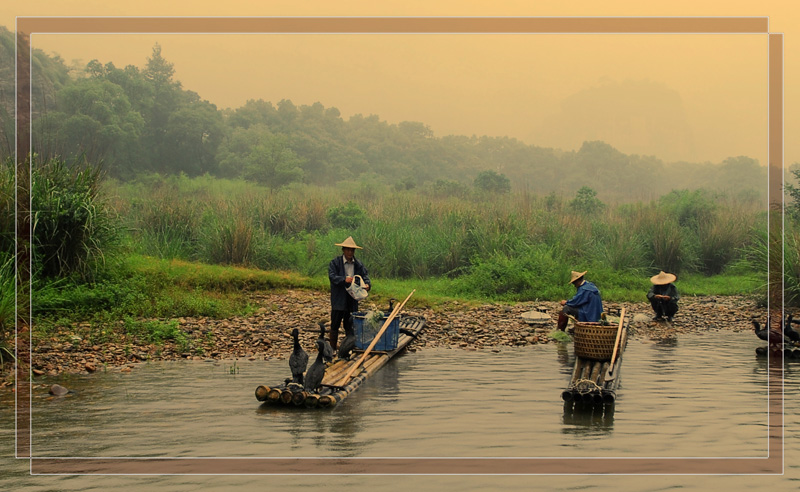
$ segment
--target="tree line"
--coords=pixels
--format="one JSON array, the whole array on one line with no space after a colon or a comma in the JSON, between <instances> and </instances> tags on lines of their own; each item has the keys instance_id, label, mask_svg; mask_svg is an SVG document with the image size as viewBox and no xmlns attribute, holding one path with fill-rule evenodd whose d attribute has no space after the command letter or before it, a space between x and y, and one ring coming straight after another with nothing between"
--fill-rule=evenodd
<instances>
[{"instance_id":1,"label":"tree line","mask_svg":"<svg viewBox=\"0 0 800 492\"><path fill-rule=\"evenodd\" d=\"M709 188L738 193L765 193L766 171L753 157L732 156L719 163L665 162L655 156L626 154L601 141L587 141L575 152L527 144L514 138L455 135L436 136L425 123L405 121L392 125L377 115L342 117L338 109L321 104L296 105L286 98L276 102L252 99L236 109L220 109L176 80L174 65L165 58L158 43L142 68L131 65L120 68L94 59L82 67L68 67L59 56L32 50L32 123L33 149L43 161L54 157L102 162L108 175L127 181L148 173L239 178L275 188L295 183L330 186L342 181L369 180L392 184L399 190L428 185L444 193L457 193L466 186L498 185L498 193L512 188L543 194L571 194L585 186L597 191L603 199L634 200L655 198L675 189ZM3 157L13 152L14 77L0 77L0 151ZM14 34L0 27L0 74L14 73Z\"/></svg>"}]
</instances>

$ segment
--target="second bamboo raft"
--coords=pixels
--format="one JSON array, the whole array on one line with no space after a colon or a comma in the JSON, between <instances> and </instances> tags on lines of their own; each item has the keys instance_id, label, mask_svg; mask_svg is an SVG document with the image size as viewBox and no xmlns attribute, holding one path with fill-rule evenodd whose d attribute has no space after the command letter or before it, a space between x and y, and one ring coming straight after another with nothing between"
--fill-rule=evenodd
<instances>
[{"instance_id":1,"label":"second bamboo raft","mask_svg":"<svg viewBox=\"0 0 800 492\"><path fill-rule=\"evenodd\" d=\"M576 351L574 369L568 386L560 395L565 402L571 402L598 405L613 404L616 399L616 393L619 385L622 360L628 337L628 327L625 323L620 336L620 343L613 371L614 377L606 381L606 374L612 362L610 352L604 349L586 350L586 346L590 346L596 342L579 339L584 335L577 328L574 335ZM591 328L586 332L591 332Z\"/></svg>"}]
</instances>

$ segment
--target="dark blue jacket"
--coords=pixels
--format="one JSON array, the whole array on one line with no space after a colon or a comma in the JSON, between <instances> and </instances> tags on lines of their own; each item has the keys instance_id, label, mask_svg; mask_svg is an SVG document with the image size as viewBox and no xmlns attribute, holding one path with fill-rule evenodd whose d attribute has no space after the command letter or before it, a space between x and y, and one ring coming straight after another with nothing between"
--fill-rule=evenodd
<instances>
[{"instance_id":1,"label":"dark blue jacket","mask_svg":"<svg viewBox=\"0 0 800 492\"><path fill-rule=\"evenodd\" d=\"M345 282L344 257L340 255L331 260L328 271L331 289L331 306L333 310L353 312L358 311L358 302L349 295L345 289L350 285ZM371 285L366 268L358 259L354 257L354 275L360 275L365 283Z\"/></svg>"},{"instance_id":2,"label":"dark blue jacket","mask_svg":"<svg viewBox=\"0 0 800 492\"><path fill-rule=\"evenodd\" d=\"M574 297L565 304L579 309L578 321L593 322L599 321L603 308L599 289L592 283L588 281L584 281L582 285L578 287L577 291Z\"/></svg>"}]
</instances>

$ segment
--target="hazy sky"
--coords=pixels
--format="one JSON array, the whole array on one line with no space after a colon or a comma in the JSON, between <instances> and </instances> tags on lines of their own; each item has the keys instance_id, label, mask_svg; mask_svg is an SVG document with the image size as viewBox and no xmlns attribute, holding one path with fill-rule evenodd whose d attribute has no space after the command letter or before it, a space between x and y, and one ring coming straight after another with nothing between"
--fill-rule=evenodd
<instances>
[{"instance_id":1,"label":"hazy sky","mask_svg":"<svg viewBox=\"0 0 800 492\"><path fill-rule=\"evenodd\" d=\"M429 125L437 137L450 134L510 136L538 146L578 149L584 140L604 140L625 153L653 154L662 159L718 162L730 156L746 155L767 162L767 35L516 35L437 34L285 35L264 34L126 35L34 35L33 47L60 54L68 63L78 59L83 64L94 58L122 67L130 63L142 67L157 41L162 47L162 55L175 66L177 80L220 108L242 106L248 99L291 100L297 105L317 103L338 108L345 119L353 114L376 114L388 122L419 121ZM13 30L15 15L86 15L211 16L302 15L629 16L769 16L771 32L785 32L785 123L787 164L800 160L800 150L792 145L799 121L796 105L797 69L792 63L800 45L792 36L800 25L797 9L784 2L765 0L754 9L751 2L731 2L713 7L691 2L576 1L564 6L559 2L495 2L491 8L474 2L406 2L333 4L324 1L270 2L260 8L235 0L221 4L141 1L135 6L116 6L97 1L64 2L47 0L16 7L0 4L0 22Z\"/></svg>"}]
</instances>

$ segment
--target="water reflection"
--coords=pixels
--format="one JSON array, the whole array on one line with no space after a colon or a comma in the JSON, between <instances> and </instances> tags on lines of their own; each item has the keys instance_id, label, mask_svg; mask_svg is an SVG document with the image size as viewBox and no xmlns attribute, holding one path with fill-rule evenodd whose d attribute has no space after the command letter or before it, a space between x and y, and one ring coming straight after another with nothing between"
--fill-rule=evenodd
<instances>
[{"instance_id":1,"label":"water reflection","mask_svg":"<svg viewBox=\"0 0 800 492\"><path fill-rule=\"evenodd\" d=\"M676 348L678 345L678 339L675 333L671 334L667 334L660 338L656 340L656 345L660 347L671 348Z\"/></svg>"},{"instance_id":2,"label":"water reflection","mask_svg":"<svg viewBox=\"0 0 800 492\"><path fill-rule=\"evenodd\" d=\"M577 436L598 436L609 435L613 429L615 404L597 405L591 403L575 402L564 402L562 422L563 426L561 430L562 434Z\"/></svg>"},{"instance_id":3,"label":"water reflection","mask_svg":"<svg viewBox=\"0 0 800 492\"><path fill-rule=\"evenodd\" d=\"M569 349L570 345L566 343L557 343L556 346L557 361L561 364L566 367L568 371L567 373L571 373L574 363L573 359L571 357L571 350Z\"/></svg>"}]
</instances>

